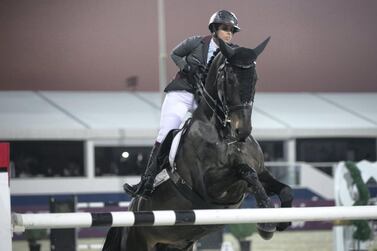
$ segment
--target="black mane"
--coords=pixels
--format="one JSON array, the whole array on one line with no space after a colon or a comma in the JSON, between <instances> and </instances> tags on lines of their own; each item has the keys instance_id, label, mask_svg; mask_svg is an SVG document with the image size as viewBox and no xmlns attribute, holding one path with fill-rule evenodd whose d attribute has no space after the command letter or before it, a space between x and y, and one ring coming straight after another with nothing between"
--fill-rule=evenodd
<instances>
[{"instance_id":1,"label":"black mane","mask_svg":"<svg viewBox=\"0 0 377 251\"><path fill-rule=\"evenodd\" d=\"M207 64L204 72L202 76L202 79L205 84L207 79L208 73L213 62L216 56L219 54L220 50L221 49L217 48L211 57Z\"/></svg>"},{"instance_id":2,"label":"black mane","mask_svg":"<svg viewBox=\"0 0 377 251\"><path fill-rule=\"evenodd\" d=\"M218 53L220 52L220 50L216 50L214 54L211 58L208 64L207 63L206 71L204 75L205 81L205 86L206 88L209 92L216 91L212 88L217 88L215 84L216 79L217 75L218 69L223 62L224 62L225 58L222 53Z\"/></svg>"}]
</instances>

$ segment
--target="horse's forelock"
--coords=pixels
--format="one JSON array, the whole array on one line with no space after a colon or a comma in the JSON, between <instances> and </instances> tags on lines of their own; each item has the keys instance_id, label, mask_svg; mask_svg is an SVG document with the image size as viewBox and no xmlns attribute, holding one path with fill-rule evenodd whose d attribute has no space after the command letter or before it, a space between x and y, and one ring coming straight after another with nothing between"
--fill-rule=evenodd
<instances>
[{"instance_id":1,"label":"horse's forelock","mask_svg":"<svg viewBox=\"0 0 377 251\"><path fill-rule=\"evenodd\" d=\"M207 67L207 71L209 70L212 65L213 62L216 57L219 53L220 52L220 48L217 48L214 52L207 64L206 69Z\"/></svg>"},{"instance_id":2,"label":"horse's forelock","mask_svg":"<svg viewBox=\"0 0 377 251\"><path fill-rule=\"evenodd\" d=\"M251 49L242 47L239 47L235 49L235 53L232 57L231 59L228 59L231 64L240 65L248 65L252 63L256 60L257 56L255 52Z\"/></svg>"},{"instance_id":3,"label":"horse's forelock","mask_svg":"<svg viewBox=\"0 0 377 251\"><path fill-rule=\"evenodd\" d=\"M240 86L240 96L241 102L250 102L253 98L255 91L256 73L254 67L246 69L241 69L234 67L234 71ZM228 63L240 66L247 66L253 64L257 57L256 53L252 49L241 47L235 49L235 53L231 59L230 58Z\"/></svg>"}]
</instances>

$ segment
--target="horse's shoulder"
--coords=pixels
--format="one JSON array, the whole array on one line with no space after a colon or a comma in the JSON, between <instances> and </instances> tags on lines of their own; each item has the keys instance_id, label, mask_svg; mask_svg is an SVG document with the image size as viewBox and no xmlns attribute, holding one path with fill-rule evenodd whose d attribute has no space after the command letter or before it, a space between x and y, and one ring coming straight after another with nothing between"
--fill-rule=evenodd
<instances>
[{"instance_id":1,"label":"horse's shoulder","mask_svg":"<svg viewBox=\"0 0 377 251\"><path fill-rule=\"evenodd\" d=\"M216 130L213 125L200 120L195 120L190 127L189 134L191 134L191 135L201 139L204 141L213 142L218 142L218 134Z\"/></svg>"},{"instance_id":2,"label":"horse's shoulder","mask_svg":"<svg viewBox=\"0 0 377 251\"><path fill-rule=\"evenodd\" d=\"M248 140L249 141L251 146L255 147L257 149L261 152L262 152L259 142L251 135L249 135Z\"/></svg>"},{"instance_id":3,"label":"horse's shoulder","mask_svg":"<svg viewBox=\"0 0 377 251\"><path fill-rule=\"evenodd\" d=\"M252 152L252 155L255 156L253 157L259 161L257 162L263 162L264 158L263 152L257 140L251 135L248 138L248 145L250 149L249 152Z\"/></svg>"}]
</instances>

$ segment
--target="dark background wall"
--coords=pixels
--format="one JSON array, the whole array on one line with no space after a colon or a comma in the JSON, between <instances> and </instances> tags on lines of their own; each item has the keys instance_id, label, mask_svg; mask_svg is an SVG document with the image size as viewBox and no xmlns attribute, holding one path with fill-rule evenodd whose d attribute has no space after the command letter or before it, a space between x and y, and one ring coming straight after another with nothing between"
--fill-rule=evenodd
<instances>
[{"instance_id":1,"label":"dark background wall","mask_svg":"<svg viewBox=\"0 0 377 251\"><path fill-rule=\"evenodd\" d=\"M153 0L62 0L58 1L44 0L0 0L0 90L126 90L126 78L138 75L139 81L138 90L158 91L158 45L157 22L157 1ZM238 15L242 32L235 35L234 42L247 47L253 47L268 36L272 37L270 44L258 62L258 71L260 79L258 91L377 91L377 51L375 47L377 40L377 0L319 0L313 1L291 0L259 0L249 1L235 0L231 1L223 0L165 0L165 5L167 36L167 48L169 52L177 43L191 35L208 33L207 26L210 15L220 9L230 9ZM175 73L176 67L168 58L168 75L170 79Z\"/></svg>"}]
</instances>

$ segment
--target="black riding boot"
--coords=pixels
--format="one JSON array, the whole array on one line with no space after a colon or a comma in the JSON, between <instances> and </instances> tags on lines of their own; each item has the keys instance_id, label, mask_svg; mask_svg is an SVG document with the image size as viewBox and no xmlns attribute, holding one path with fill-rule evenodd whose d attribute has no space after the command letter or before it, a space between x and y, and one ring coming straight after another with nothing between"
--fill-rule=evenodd
<instances>
[{"instance_id":1,"label":"black riding boot","mask_svg":"<svg viewBox=\"0 0 377 251\"><path fill-rule=\"evenodd\" d=\"M126 193L127 193L133 197L135 197L138 195L144 195L148 196L152 193L153 189L154 180L157 174L159 173L160 169L157 162L157 155L159 151L160 146L160 142L156 142L152 149L147 165L147 167L144 173L141 178L141 181L137 184L132 186L126 183L125 183L123 187Z\"/></svg>"}]
</instances>

